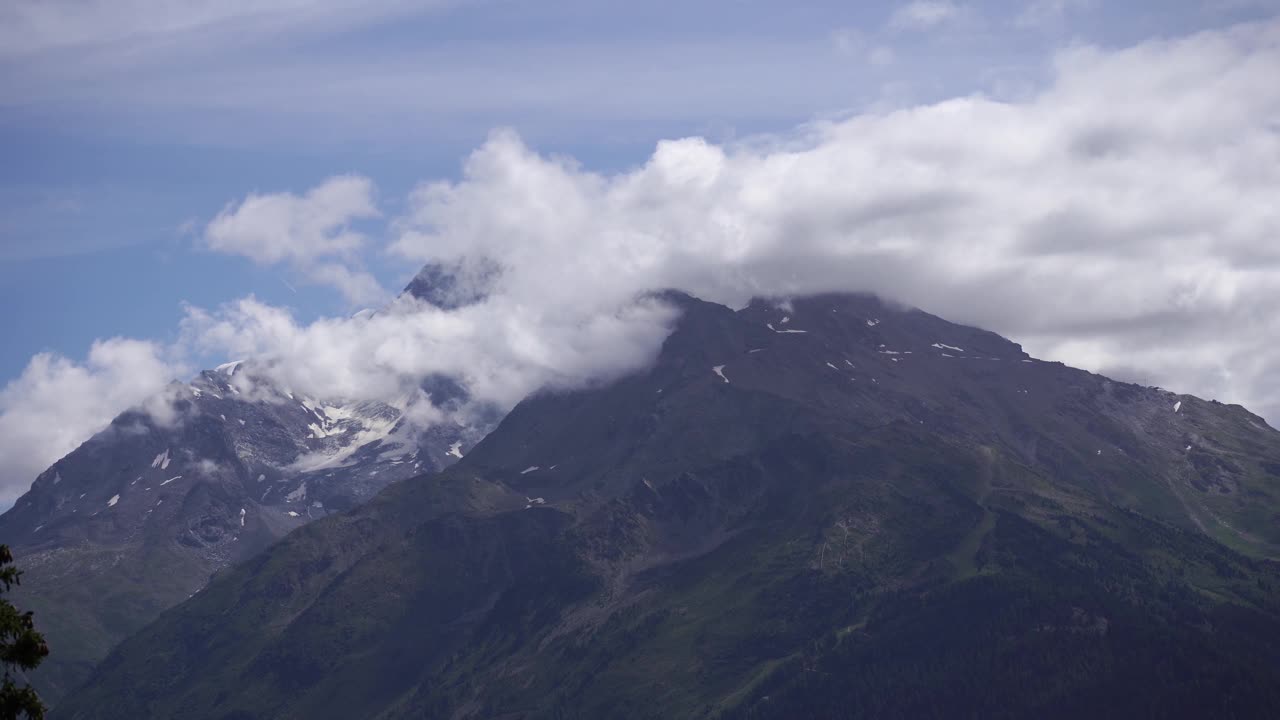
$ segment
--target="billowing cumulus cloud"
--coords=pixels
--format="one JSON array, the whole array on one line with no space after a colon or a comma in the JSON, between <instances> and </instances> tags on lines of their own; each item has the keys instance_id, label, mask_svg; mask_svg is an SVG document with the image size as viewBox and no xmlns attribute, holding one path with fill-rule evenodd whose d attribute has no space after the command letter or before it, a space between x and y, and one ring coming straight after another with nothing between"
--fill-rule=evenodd
<instances>
[{"instance_id":1,"label":"billowing cumulus cloud","mask_svg":"<svg viewBox=\"0 0 1280 720\"><path fill-rule=\"evenodd\" d=\"M647 288L675 287L734 305L752 296L862 288L1008 333L1044 355L1271 410L1280 399L1267 395L1264 368L1277 359L1260 343L1257 322L1274 332L1266 313L1280 287L1276 277L1258 271L1280 226L1270 197L1276 186L1276 131L1267 121L1280 107L1280 95L1265 80L1279 66L1273 25L1151 44L1115 54L1082 47L1059 57L1055 82L1037 97L1017 104L973 97L811 126L792 136L721 147L697 138L662 142L646 163L630 171L602 176L567 159L540 155L509 132L497 132L467 160L460 180L425 183L411 195L410 212L396 221L393 251L416 262L498 264L490 302L455 313L407 313L360 332L400 339L406 355L413 346L456 357L460 369L482 362L528 364L508 351L525 339L557 347L598 311L614 314ZM375 387L384 367L365 365L360 373L324 381L334 387ZM558 356L531 379L521 378L495 397L513 401L566 359ZM317 349L300 351L284 367L315 369L305 359L325 356ZM584 355L608 367L632 351L611 357L597 349ZM260 325L227 317L222 332ZM270 352L271 342L256 341L236 352ZM563 366L568 375L590 370L591 361ZM353 358L334 364L345 373L362 364ZM416 364L395 374L407 378L427 369ZM330 340L334 328L306 329ZM351 346L384 347L367 337Z\"/></svg>"},{"instance_id":2,"label":"billowing cumulus cloud","mask_svg":"<svg viewBox=\"0 0 1280 720\"><path fill-rule=\"evenodd\" d=\"M265 265L285 263L302 274L308 281L333 286L354 304L376 301L383 293L376 280L366 272L350 267L366 242L364 235L351 229L352 221L377 217L373 183L367 178L347 175L332 178L301 196L290 193L254 194L224 209L205 229L205 240L209 248L225 253L241 255Z\"/></svg>"},{"instance_id":3,"label":"billowing cumulus cloud","mask_svg":"<svg viewBox=\"0 0 1280 720\"><path fill-rule=\"evenodd\" d=\"M514 293L502 293L477 304L446 312L405 296L372 316L322 320L302 326L287 311L247 298L210 313L192 308L184 322L185 334L201 347L259 359L258 370L282 385L315 397L378 400L397 403L414 394L424 378L440 373L460 380L476 401L508 408L539 387L570 387L607 379L648 365L675 318L670 308L650 298L622 298L605 307L599 297L596 304L543 302Z\"/></svg>"},{"instance_id":4,"label":"billowing cumulus cloud","mask_svg":"<svg viewBox=\"0 0 1280 720\"><path fill-rule=\"evenodd\" d=\"M1252 406L1274 417L1280 414L1280 353L1270 347L1280 328L1271 309L1280 303L1280 206L1273 200L1280 187L1280 86L1270 80L1280 69L1280 24L1270 23L1146 44L1114 53L1082 46L1059 55L1050 86L1025 101L1003 102L978 96L812 125L795 134L730 147L689 139L660 143L648 162L630 171L606 176L530 151L511 133L497 133L468 160L462 181L425 184L416 192L393 249L414 260L502 259L504 288L554 298L619 298L642 288L672 286L735 305L751 295L865 289L1010 335L1044 356Z\"/></svg>"},{"instance_id":5,"label":"billowing cumulus cloud","mask_svg":"<svg viewBox=\"0 0 1280 720\"><path fill-rule=\"evenodd\" d=\"M164 387L174 376L186 370L166 360L166 350L151 342L114 338L93 343L85 363L77 363L56 354L42 353L32 358L22 375L0 390L0 457L4 457L4 469L0 477L0 505L8 506L49 465L107 426L114 417L127 408L144 405L154 398L160 398ZM155 409L163 415L165 405L161 402Z\"/></svg>"},{"instance_id":6,"label":"billowing cumulus cloud","mask_svg":"<svg viewBox=\"0 0 1280 720\"><path fill-rule=\"evenodd\" d=\"M656 352L672 321L670 310L643 298L649 289L672 287L736 306L754 295L782 295L834 290L865 290L1008 335L1038 355L1119 376L1247 405L1273 419L1280 416L1280 258L1280 124L1280 22L1148 43L1118 52L1079 46L1058 56L1051 81L1036 95L1013 101L974 96L815 123L788 134L722 146L693 137L661 142L646 162L625 171L603 174L529 148L513 132L497 132L467 159L459 179L424 183L412 193L404 213L387 224L390 251L410 262L461 268L485 300L447 311L402 298L374 316L301 324L287 312L250 299L188 314L179 349L260 358L278 381L313 394L386 400L412 393L421 379L436 372L459 376L478 398L507 408L534 389L603 380L642 366ZM256 250L266 262L291 262L295 255L331 245L333 258L344 257L343 221L364 206L356 202L302 233L294 221L263 223L288 237L274 250ZM234 217L275 218L252 198L225 214ZM243 233L269 244L278 235Z\"/></svg>"}]
</instances>

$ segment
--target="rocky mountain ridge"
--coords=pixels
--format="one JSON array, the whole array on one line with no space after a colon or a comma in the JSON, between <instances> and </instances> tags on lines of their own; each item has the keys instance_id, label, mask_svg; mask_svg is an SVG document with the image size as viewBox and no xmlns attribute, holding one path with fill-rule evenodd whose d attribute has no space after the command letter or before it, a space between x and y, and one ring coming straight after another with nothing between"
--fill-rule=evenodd
<instances>
[{"instance_id":1,"label":"rocky mountain ridge","mask_svg":"<svg viewBox=\"0 0 1280 720\"><path fill-rule=\"evenodd\" d=\"M456 463L496 422L501 414L483 408L468 414L469 424L446 422L421 430L405 417L403 404L309 398L278 383L252 358L204 371L188 383L174 382L158 397L115 418L110 425L36 477L31 489L0 517L0 539L21 558L24 576L14 600L39 612L41 627L56 652L31 679L47 702L54 703L98 662L114 644L204 587L213 574L253 555L304 523L360 505L389 483ZM428 378L420 387L442 411L455 411L467 401L466 390L446 377ZM420 279L414 287L429 291L431 285Z\"/></svg>"},{"instance_id":2,"label":"rocky mountain ridge","mask_svg":"<svg viewBox=\"0 0 1280 720\"><path fill-rule=\"evenodd\" d=\"M55 714L60 717L453 717L942 717L959 715L1067 717L1096 714L1265 716L1280 707L1280 567L1274 559L1280 538L1280 435L1245 409L1124 383L1035 358L997 335L854 294L755 302L737 311L671 292L683 316L651 369L600 388L535 395L519 405L462 460L442 472L393 483L366 504L296 530L270 549L220 575L208 588L120 645Z\"/></svg>"}]
</instances>

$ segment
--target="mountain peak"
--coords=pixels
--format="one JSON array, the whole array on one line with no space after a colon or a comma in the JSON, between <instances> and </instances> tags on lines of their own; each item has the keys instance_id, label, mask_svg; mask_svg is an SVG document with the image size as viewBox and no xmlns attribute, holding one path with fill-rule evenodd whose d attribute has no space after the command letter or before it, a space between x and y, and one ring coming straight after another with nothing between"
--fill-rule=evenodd
<instances>
[{"instance_id":1,"label":"mountain peak","mask_svg":"<svg viewBox=\"0 0 1280 720\"><path fill-rule=\"evenodd\" d=\"M1033 716L1058 707L1063 715L1274 715L1280 641L1280 567L1266 561L1280 546L1274 487L1280 472L1280 434L1222 406L1030 358L1004 337L860 294L760 300L738 310L672 293L682 315L653 366L608 384L535 394L522 402L457 464L435 475L398 482L353 512L291 535L125 642L63 709L68 717L182 716L203 711L222 717L695 717L708 718Z\"/></svg>"},{"instance_id":2,"label":"mountain peak","mask_svg":"<svg viewBox=\"0 0 1280 720\"><path fill-rule=\"evenodd\" d=\"M426 264L405 287L405 294L444 310L451 310L483 302L501 273L500 265L491 261L448 263L433 262Z\"/></svg>"}]
</instances>

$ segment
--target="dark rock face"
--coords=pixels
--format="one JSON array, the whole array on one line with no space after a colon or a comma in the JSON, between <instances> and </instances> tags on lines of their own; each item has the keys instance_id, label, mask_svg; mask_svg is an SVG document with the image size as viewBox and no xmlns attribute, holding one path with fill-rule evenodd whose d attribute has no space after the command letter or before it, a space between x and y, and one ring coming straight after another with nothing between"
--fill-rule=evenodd
<instances>
[{"instance_id":1,"label":"dark rock face","mask_svg":"<svg viewBox=\"0 0 1280 720\"><path fill-rule=\"evenodd\" d=\"M1280 568L1277 563L1280 435L1243 409L1131 385L1028 357L1017 345L990 333L848 294L752 304L740 312L669 293L684 314L652 369L602 388L531 397L459 462L438 474L396 482L359 508L309 525L215 579L204 591L123 643L54 714L68 718L185 717L722 718L885 717L1275 716L1280 707Z\"/></svg>"},{"instance_id":2,"label":"dark rock face","mask_svg":"<svg viewBox=\"0 0 1280 720\"><path fill-rule=\"evenodd\" d=\"M423 267L404 290L406 294L444 310L451 310L480 302L488 295L490 287L500 274L501 268L495 263L479 263L473 266L448 266L438 263L432 263Z\"/></svg>"}]
</instances>

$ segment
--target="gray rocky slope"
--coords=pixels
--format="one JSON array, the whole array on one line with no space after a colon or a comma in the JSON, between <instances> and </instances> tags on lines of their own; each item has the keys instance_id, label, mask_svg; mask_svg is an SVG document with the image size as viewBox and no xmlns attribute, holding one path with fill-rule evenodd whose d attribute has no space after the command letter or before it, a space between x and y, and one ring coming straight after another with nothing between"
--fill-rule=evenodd
<instances>
[{"instance_id":1,"label":"gray rocky slope","mask_svg":"<svg viewBox=\"0 0 1280 720\"><path fill-rule=\"evenodd\" d=\"M0 543L9 544L25 573L13 596L20 607L33 610L54 652L32 680L46 702L55 703L119 641L202 588L216 572L258 552L297 527L321 517L359 505L391 482L445 467L462 457L500 418L491 412L468 413L470 424L445 423L421 432L406 421L401 408L386 403L312 399L270 381L251 359L205 371L189 383L172 383L157 400L163 414L133 408L38 476L31 487L0 519ZM435 377L421 386L439 407L456 409L468 400L463 389L447 378ZM406 291L434 303L447 277L429 268Z\"/></svg>"}]
</instances>

